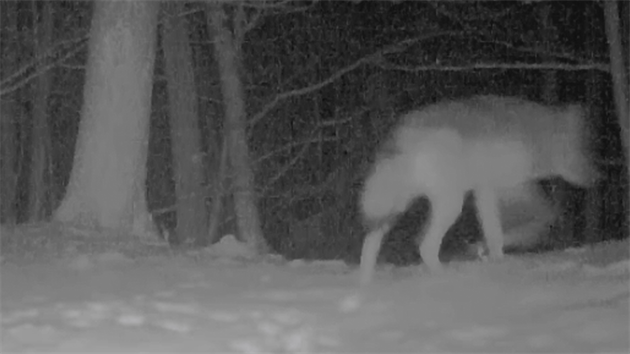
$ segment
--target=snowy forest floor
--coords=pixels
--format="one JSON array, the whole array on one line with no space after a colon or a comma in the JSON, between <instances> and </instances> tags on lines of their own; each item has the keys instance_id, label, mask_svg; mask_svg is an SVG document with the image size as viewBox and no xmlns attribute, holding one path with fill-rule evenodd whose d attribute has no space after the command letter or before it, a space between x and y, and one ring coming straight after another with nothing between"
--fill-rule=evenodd
<instances>
[{"instance_id":1,"label":"snowy forest floor","mask_svg":"<svg viewBox=\"0 0 630 354\"><path fill-rule=\"evenodd\" d=\"M225 241L212 249L196 251L175 251L159 246L139 246L128 238L77 235L49 226L33 227L12 232L3 229L1 279L1 352L88 352L111 353L151 352L258 353L322 353L525 352L549 352L580 353L629 351L629 245L627 240L544 254L508 255L505 260L494 262L451 262L443 274L430 274L418 267L395 268L381 265L370 287L359 290L357 268L341 262L287 262L275 257L255 261L226 250Z\"/></svg>"}]
</instances>

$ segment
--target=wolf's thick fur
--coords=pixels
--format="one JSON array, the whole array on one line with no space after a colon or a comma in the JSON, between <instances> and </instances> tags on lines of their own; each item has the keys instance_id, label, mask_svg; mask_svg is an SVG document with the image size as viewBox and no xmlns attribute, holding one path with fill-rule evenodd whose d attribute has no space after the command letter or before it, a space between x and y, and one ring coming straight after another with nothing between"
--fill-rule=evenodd
<instances>
[{"instance_id":1,"label":"wolf's thick fur","mask_svg":"<svg viewBox=\"0 0 630 354\"><path fill-rule=\"evenodd\" d=\"M389 231L395 218L406 209L411 201L418 196L425 196L430 200L432 216L419 249L423 262L433 271L442 269L438 254L444 236L461 212L465 195L469 190L475 194L478 215L490 257L497 260L503 257L504 235L499 208L503 205L530 203L540 204L542 199L536 183L537 179L558 176L575 185L590 186L597 176L590 159L584 114L580 106L549 107L522 99L496 96L477 96L464 100L441 102L404 115L394 130L389 141L383 146L364 185L359 203L368 232L363 245L361 257L361 283L370 282L383 236ZM510 241L519 242L517 235Z\"/></svg>"}]
</instances>

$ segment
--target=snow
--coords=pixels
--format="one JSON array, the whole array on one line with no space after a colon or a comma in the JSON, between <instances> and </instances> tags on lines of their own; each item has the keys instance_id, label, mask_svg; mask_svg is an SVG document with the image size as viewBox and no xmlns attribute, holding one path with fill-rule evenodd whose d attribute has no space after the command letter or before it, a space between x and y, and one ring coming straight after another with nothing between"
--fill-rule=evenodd
<instances>
[{"instance_id":1,"label":"snow","mask_svg":"<svg viewBox=\"0 0 630 354\"><path fill-rule=\"evenodd\" d=\"M493 352L629 352L629 261L627 240L604 243L595 246L543 254L511 255L500 261L451 262L441 274L431 274L418 267L398 268L380 265L370 286L358 287L358 268L338 261L285 261L275 255L261 259L230 235L208 250L176 251L163 247L143 246L115 237L68 237L61 228L40 227L7 235L3 228L0 288L2 335L0 352L88 352L323 353L376 352L380 353Z\"/></svg>"}]
</instances>

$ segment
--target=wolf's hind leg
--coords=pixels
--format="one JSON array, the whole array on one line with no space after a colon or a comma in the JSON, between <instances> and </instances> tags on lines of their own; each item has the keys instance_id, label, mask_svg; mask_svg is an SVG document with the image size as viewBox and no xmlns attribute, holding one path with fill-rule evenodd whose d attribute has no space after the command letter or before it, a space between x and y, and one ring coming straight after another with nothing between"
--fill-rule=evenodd
<instances>
[{"instance_id":1,"label":"wolf's hind leg","mask_svg":"<svg viewBox=\"0 0 630 354\"><path fill-rule=\"evenodd\" d=\"M420 244L419 251L423 261L430 271L436 272L441 270L442 266L439 259L439 253L442 241L446 233L455 222L462 211L465 195L465 191L460 189L455 186L448 186L452 188L442 188L438 191L434 190L428 195L431 205L431 220L425 234L424 238Z\"/></svg>"},{"instance_id":2,"label":"wolf's hind leg","mask_svg":"<svg viewBox=\"0 0 630 354\"><path fill-rule=\"evenodd\" d=\"M492 259L499 259L503 258L504 237L501 223L498 197L496 191L489 187L475 188L475 194L479 220L488 249L489 257Z\"/></svg>"}]
</instances>

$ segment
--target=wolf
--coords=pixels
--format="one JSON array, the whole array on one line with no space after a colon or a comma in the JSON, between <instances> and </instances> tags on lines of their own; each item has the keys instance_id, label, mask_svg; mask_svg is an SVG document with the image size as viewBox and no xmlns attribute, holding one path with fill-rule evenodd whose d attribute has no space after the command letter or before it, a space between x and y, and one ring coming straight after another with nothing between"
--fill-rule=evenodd
<instances>
[{"instance_id":1,"label":"wolf","mask_svg":"<svg viewBox=\"0 0 630 354\"><path fill-rule=\"evenodd\" d=\"M435 103L402 116L386 142L381 147L363 184L359 199L359 207L367 232L364 240L360 260L361 284L368 284L371 280L383 238L414 198L427 197L431 206L431 216L419 246L419 253L425 265L434 273L443 269L438 256L443 237L459 216L467 193L473 192L476 203L477 214L490 260L503 258L506 241L510 243L530 242L522 238L535 238L549 221L556 211L545 204L537 181L544 178L559 177L576 186L589 187L599 178L594 166L589 142L590 136L585 112L580 105L548 106L521 98L485 95ZM529 237L517 231L505 239L500 210L519 204L540 206L542 218L527 229Z\"/></svg>"}]
</instances>

